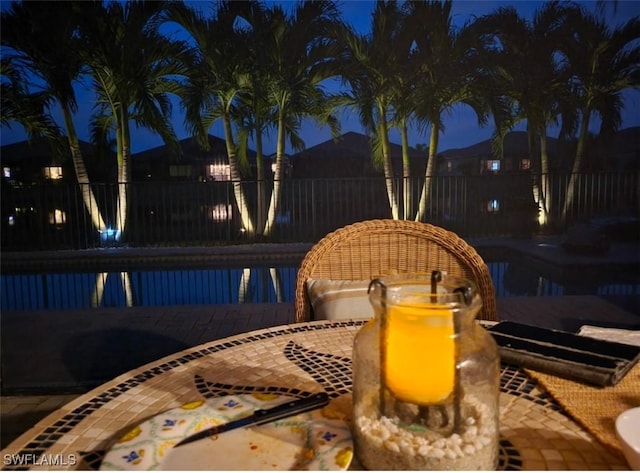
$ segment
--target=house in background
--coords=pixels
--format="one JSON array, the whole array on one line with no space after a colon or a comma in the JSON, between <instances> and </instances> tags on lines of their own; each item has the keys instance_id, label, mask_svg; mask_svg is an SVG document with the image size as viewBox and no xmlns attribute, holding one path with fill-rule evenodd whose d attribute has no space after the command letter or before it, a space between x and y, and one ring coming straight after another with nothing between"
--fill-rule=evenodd
<instances>
[{"instance_id":1,"label":"house in background","mask_svg":"<svg viewBox=\"0 0 640 473\"><path fill-rule=\"evenodd\" d=\"M64 145L61 149L62 155L55 158L51 145L45 139L35 139L30 141L23 141L5 145L0 148L0 159L2 166L2 175L3 183L9 183L13 185L24 185L50 183L77 182L69 147ZM90 143L79 141L80 149L91 180L98 182L106 182L116 178L115 158L115 154L109 151L100 150Z\"/></svg>"},{"instance_id":2,"label":"house in background","mask_svg":"<svg viewBox=\"0 0 640 473\"><path fill-rule=\"evenodd\" d=\"M496 156L493 150L491 140L486 140L464 148L449 149L438 154L437 170L439 175L488 175L506 173L528 172L533 169L528 147L526 132L509 132L505 137L503 145L503 155L502 159ZM547 137L547 151L551 163L558 154L558 144L555 138Z\"/></svg>"},{"instance_id":3,"label":"house in background","mask_svg":"<svg viewBox=\"0 0 640 473\"><path fill-rule=\"evenodd\" d=\"M585 167L589 168L592 167L609 171L638 171L640 168L640 126L623 129L615 134L611 139L605 140L597 146L593 152L589 152L589 161Z\"/></svg>"},{"instance_id":4,"label":"house in background","mask_svg":"<svg viewBox=\"0 0 640 473\"><path fill-rule=\"evenodd\" d=\"M491 140L486 140L464 148L446 150L438 154L438 175L487 175L507 173L519 173L535 170L529 154L526 132L510 132L505 136L502 159L496 158L492 148ZM609 138L596 138L589 135L583 160L582 170L587 172L596 171L637 171L640 167L640 127L631 127L619 131ZM551 171L570 172L576 151L576 139L563 143L554 137L547 137L547 150ZM535 156L539 156L539 142L536 142Z\"/></svg>"},{"instance_id":5,"label":"house in background","mask_svg":"<svg viewBox=\"0 0 640 473\"><path fill-rule=\"evenodd\" d=\"M274 153L265 157L265 167L267 174L267 178L272 178L275 173L276 161L277 157L276 153ZM288 154L284 154L283 159L283 174L284 178L291 178L293 169L291 156Z\"/></svg>"},{"instance_id":6,"label":"house in background","mask_svg":"<svg viewBox=\"0 0 640 473\"><path fill-rule=\"evenodd\" d=\"M132 173L134 181L156 180L175 181L198 181L202 182L231 180L225 140L208 134L209 150L204 150L194 137L184 139L179 142L180 148L179 156L173 155L170 149L165 145L140 152L132 155ZM256 153L252 150L247 150L248 169L243 170L243 178L248 179L254 179L255 171Z\"/></svg>"},{"instance_id":7,"label":"house in background","mask_svg":"<svg viewBox=\"0 0 640 473\"><path fill-rule=\"evenodd\" d=\"M538 215L539 204L535 201L531 176L534 166L530 157L526 132L510 132L504 137L502 157L497 156L493 149L491 140L486 140L465 148L451 149L438 154L437 174L441 176L467 176L465 192L465 208L460 208L459 200L452 207L452 212L480 222L492 222L495 226L499 221L505 232L526 235L535 228ZM550 162L557 156L557 140L548 137L547 145ZM505 174L511 175L508 179L500 178ZM509 215L508 219L502 217Z\"/></svg>"},{"instance_id":8,"label":"house in background","mask_svg":"<svg viewBox=\"0 0 640 473\"><path fill-rule=\"evenodd\" d=\"M208 134L210 150L203 150L194 137L180 140L180 156L173 156L166 145L135 153L131 157L133 181L163 180L224 181L230 178L225 140ZM284 158L284 177L301 178L375 177L383 176L382 169L373 163L371 141L367 135L349 131L335 140L329 140ZM526 132L510 132L505 136L503 159L496 159L489 139L464 148L449 149L438 153L437 175L489 175L533 170L528 150ZM54 159L51 147L43 139L3 145L0 149L3 182L21 185L62 182L75 182L75 174L69 153L66 149L62 158ZM640 127L632 127L619 131L612 138L587 148L587 168L598 170L637 170L640 162ZM92 182L116 182L115 154L111 151L101 151L89 143L80 141L81 150ZM423 177L429 151L410 148L411 172L413 177ZM559 167L567 167L565 154L572 156L576 151L563 152L557 139L548 137L548 155L551 163L564 163ZM402 176L402 150L400 144L390 143L391 157L395 175ZM249 180L256 179L256 152L247 149L248 168L242 170L243 178ZM265 156L265 168L272 173L276 155Z\"/></svg>"},{"instance_id":9,"label":"house in background","mask_svg":"<svg viewBox=\"0 0 640 473\"><path fill-rule=\"evenodd\" d=\"M225 141L209 135L210 150L204 151L193 138L181 140L181 155L177 160L165 146L133 154L131 161L132 171L128 239L142 245L163 242L230 240L242 230L230 175ZM532 179L537 179L536 168L529 159L524 132L516 132L506 135L503 158L495 160L489 140L465 148L442 151L438 156L438 179L433 179L427 219L455 230L472 228L480 234L485 226L506 234L526 233L534 222L540 206L532 194ZM298 238L304 238L306 229L333 229L357 220L390 217L390 208L382 170L373 165L370 138L363 134L351 132L285 158L285 184L282 189L280 225L298 225ZM1 146L2 188L2 214L1 235L3 248L65 248L78 244L80 234L85 235L82 246L91 247L94 236L98 240L80 194L69 151L54 160L50 145L43 141L24 142ZM640 126L620 131L608 141L592 140L588 142L585 172L595 171L598 178L607 171L621 171L619 177L634 179L640 163ZM106 220L115 219L117 196L115 155L111 152L102 152L84 141L80 144L97 202ZM249 150L249 164L244 171L242 185L250 213L255 215L264 210L255 170L255 152ZM417 182L411 194L398 193L415 209L428 154L425 150L411 149L412 176ZM562 145L550 137L549 152L554 170L567 171L573 143ZM403 186L401 145L391 143L391 157L398 186ZM636 198L629 194L621 203L637 213ZM586 198L607 203L608 195L590 192ZM268 175L274 163L273 157L265 157L265 170ZM268 181L265 188L267 196L271 186ZM608 192L609 186L597 192Z\"/></svg>"},{"instance_id":10,"label":"house in background","mask_svg":"<svg viewBox=\"0 0 640 473\"><path fill-rule=\"evenodd\" d=\"M131 224L128 231L139 241L145 241L147 228L163 228L166 235L176 230L178 224L204 217L206 222L224 224L233 220L235 209L229 188L230 174L225 141L209 135L210 150L204 151L194 138L180 140L180 156L173 156L166 145L131 155L131 182L146 185L130 187L133 193L130 200ZM46 235L41 238L58 238L80 226L91 225L76 187L77 180L68 148L63 148L63 156L56 158L47 142L42 141L26 141L3 146L1 150L3 183L2 192L3 235L3 242L14 234L20 239L24 233L21 229L39 229L33 235ZM98 204L107 220L113 219L117 177L116 157L114 152L101 153L90 144L81 141L80 146ZM249 165L243 171L243 179L255 179L255 152L247 150ZM173 187L172 182L181 185L184 181L220 183L214 186L191 186L186 189Z\"/></svg>"},{"instance_id":11,"label":"house in background","mask_svg":"<svg viewBox=\"0 0 640 473\"><path fill-rule=\"evenodd\" d=\"M54 241L68 229L70 220L84 215L82 203L73 192L69 192L69 183L75 190L77 179L69 148L63 145L60 152L61 156L56 156L47 140L34 139L1 146L0 151L2 174L2 187L1 191L2 209L2 244L30 239ZM101 150L88 143L80 141L80 149L90 178L96 182L114 181L116 174L115 158L112 152ZM31 229L26 236L20 229ZM99 199L100 192L96 191Z\"/></svg>"},{"instance_id":12,"label":"house in background","mask_svg":"<svg viewBox=\"0 0 640 473\"><path fill-rule=\"evenodd\" d=\"M333 140L328 140L291 156L292 172L292 178L342 178L365 177L379 177L383 175L382 167L376 167L372 160L372 148L370 138L366 135L354 132L349 132ZM427 153L410 148L411 170L413 176L419 176L424 175ZM391 142L390 151L395 176L402 177L402 149L400 145Z\"/></svg>"},{"instance_id":13,"label":"house in background","mask_svg":"<svg viewBox=\"0 0 640 473\"><path fill-rule=\"evenodd\" d=\"M297 203L292 210L293 220L303 220L312 214L315 227L321 222L326 222L328 231L355 221L378 218L391 218L391 213L385 181L379 178L385 176L382 165L373 162L372 142L369 136L354 132L349 132L334 139L331 139L291 156L292 170L292 178L311 181L307 195L303 199L291 200ZM395 181L394 185L403 186L402 146L391 142L390 147L390 155ZM424 176L428 152L411 148L409 152L412 178ZM286 190L283 197L286 202ZM305 183L301 182L299 188Z\"/></svg>"},{"instance_id":14,"label":"house in background","mask_svg":"<svg viewBox=\"0 0 640 473\"><path fill-rule=\"evenodd\" d=\"M165 145L134 154L132 158L132 170L133 182L146 184L136 187L137 194L132 211L143 225L133 228L138 239L145 238L144 226L162 228L168 235L191 222L204 222L215 225L223 225L235 220L236 210L230 185L231 175L225 139L208 134L209 150L203 149L195 137L179 140L179 154L174 153ZM250 181L255 180L256 170L256 151L247 149L247 166L240 170L243 179ZM182 184L187 182L216 184L211 186L198 184L185 188ZM253 186L245 186L246 193ZM163 186L153 185L160 182ZM181 238L177 233L175 239Z\"/></svg>"}]
</instances>

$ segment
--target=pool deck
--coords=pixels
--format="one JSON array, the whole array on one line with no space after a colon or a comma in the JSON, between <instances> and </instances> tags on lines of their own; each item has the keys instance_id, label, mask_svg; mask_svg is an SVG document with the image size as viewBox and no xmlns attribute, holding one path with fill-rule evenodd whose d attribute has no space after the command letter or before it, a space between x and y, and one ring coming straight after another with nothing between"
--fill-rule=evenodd
<instances>
[{"instance_id":1,"label":"pool deck","mask_svg":"<svg viewBox=\"0 0 640 473\"><path fill-rule=\"evenodd\" d=\"M97 309L72 311L14 312L2 313L2 395L0 399L0 449L47 415L84 392L121 373L174 352L209 341L249 331L293 322L293 304L243 304L163 307L157 308Z\"/></svg>"},{"instance_id":2,"label":"pool deck","mask_svg":"<svg viewBox=\"0 0 640 473\"><path fill-rule=\"evenodd\" d=\"M92 269L99 267L105 271L126 269L131 270L156 268L165 269L192 267L221 268L243 264L249 261L255 265L285 264L297 265L312 246L312 243L258 243L239 245L190 247L144 248L115 248L29 252L11 252L2 254L2 271L8 273L59 271L61 264L66 269L73 270ZM494 254L502 249L510 249L528 257L530 262L537 260L566 269L569 268L591 266L595 268L604 265L634 265L640 268L640 244L636 242L613 242L608 252L602 255L580 255L564 251L561 246L562 237L554 235L519 239L487 238L468 240L482 255L491 250Z\"/></svg>"},{"instance_id":3,"label":"pool deck","mask_svg":"<svg viewBox=\"0 0 640 473\"><path fill-rule=\"evenodd\" d=\"M46 415L87 390L130 369L182 349L229 336L272 326L293 323L293 303L267 304L246 303L221 305L119 308L58 311L4 312L1 317L2 393L0 400L1 426L0 449ZM552 328L574 331L582 324L640 329L640 306L630 312L595 296L562 296L558 297L511 297L498 299L498 309L501 319L535 324ZM483 241L474 243L481 246L501 248L506 246L519 250L533 262L537 260L549 262L565 270L572 268L596 268L603 265L640 265L640 246L636 243L615 244L605 257L591 257L567 254L558 245L557 240L540 239L536 240ZM171 249L175 256L201 262L202 249ZM206 250L212 261L231 260L238 254L228 249ZM242 257L250 256L254 250L263 255L274 254L276 248L258 245L244 248ZM296 245L286 257L295 259L305 252L309 245ZM140 253L128 251L130 257ZM274 256L264 256L265 260L271 260ZM7 258L3 254L3 266ZM167 256L159 253L161 259Z\"/></svg>"}]
</instances>

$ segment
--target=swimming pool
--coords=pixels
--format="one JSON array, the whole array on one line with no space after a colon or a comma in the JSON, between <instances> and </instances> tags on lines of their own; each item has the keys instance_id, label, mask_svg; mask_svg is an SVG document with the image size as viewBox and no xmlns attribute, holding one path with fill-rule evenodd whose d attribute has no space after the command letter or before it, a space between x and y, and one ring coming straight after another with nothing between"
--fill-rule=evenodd
<instances>
[{"instance_id":1,"label":"swimming pool","mask_svg":"<svg viewBox=\"0 0 640 473\"><path fill-rule=\"evenodd\" d=\"M94 307L158 306L240 303L245 302L292 302L297 267L276 268L278 283L274 285L270 268L251 268L130 271L126 272L98 272L1 275L1 310L83 309Z\"/></svg>"},{"instance_id":2,"label":"swimming pool","mask_svg":"<svg viewBox=\"0 0 640 473\"><path fill-rule=\"evenodd\" d=\"M56 310L85 309L95 307L160 306L222 304L249 302L293 302L297 267L290 264L276 267L260 266L208 269L188 269L119 271L16 274L0 275L0 307L1 311ZM556 280L521 262L503 261L487 262L498 297L529 296L594 295L611 299L622 298L637 299L640 295L640 276L629 272L605 274L598 278L588 276L571 282ZM626 308L638 313L637 302Z\"/></svg>"}]
</instances>

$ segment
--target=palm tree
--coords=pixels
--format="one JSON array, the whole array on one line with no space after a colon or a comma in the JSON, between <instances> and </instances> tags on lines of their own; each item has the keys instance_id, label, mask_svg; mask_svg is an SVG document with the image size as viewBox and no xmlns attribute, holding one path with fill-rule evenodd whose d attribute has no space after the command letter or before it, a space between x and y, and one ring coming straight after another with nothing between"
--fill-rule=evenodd
<instances>
[{"instance_id":1,"label":"palm tree","mask_svg":"<svg viewBox=\"0 0 640 473\"><path fill-rule=\"evenodd\" d=\"M257 211L255 217L255 228L263 229L266 222L268 200L267 196L265 160L263 141L264 136L269 134L276 127L276 119L273 108L268 99L268 87L271 70L269 63L269 58L264 52L265 45L270 39L272 33L271 26L274 22L273 15L273 10L266 9L262 3L254 1L247 1L234 4L242 8L239 13L243 20L247 23L247 27L239 26L239 39L248 49L248 71L249 83L243 94L239 96L240 102L240 119L239 142L245 146L249 137L253 136L255 140L257 192Z\"/></svg>"},{"instance_id":2,"label":"palm tree","mask_svg":"<svg viewBox=\"0 0 640 473\"><path fill-rule=\"evenodd\" d=\"M640 84L640 47L637 42L640 37L640 18L636 17L612 31L607 26L604 21L583 10L577 10L571 18L571 24L574 34L563 43L562 50L568 58L575 101L579 119L579 127L576 153L561 214L561 221L565 220L574 198L576 176L582 169L591 116L597 115L601 118L600 135L607 135L616 131L621 123L621 111L623 107L622 92L629 88L638 88Z\"/></svg>"},{"instance_id":3,"label":"palm tree","mask_svg":"<svg viewBox=\"0 0 640 473\"><path fill-rule=\"evenodd\" d=\"M85 207L95 228L100 232L104 231L105 224L91 187L88 173L81 152L73 118L77 105L73 84L78 80L82 70L82 61L78 52L80 48L75 34L77 30L77 18L73 4L68 2L54 3L17 2L11 4L10 9L2 13L2 49L8 48L7 54L3 54L3 73L20 74L19 80L13 80L13 91L23 98L29 93L29 102L21 101L20 106L10 104L12 95L3 87L2 95L3 117L13 109L13 118L21 122L32 132L43 132L51 138L56 139L52 120L48 114L42 114L43 109L50 110L54 103L60 104L73 164ZM29 92L25 86L27 77L35 77L43 91L36 94Z\"/></svg>"},{"instance_id":4,"label":"palm tree","mask_svg":"<svg viewBox=\"0 0 640 473\"><path fill-rule=\"evenodd\" d=\"M254 234L255 230L251 217L246 196L241 183L241 169L246 163L246 157L238 153L239 148L235 137L234 124L239 118L238 98L248 90L250 81L247 46L243 36L235 27L235 21L239 14L239 3L229 2L220 2L214 16L208 17L184 5L179 5L170 11L167 18L180 24L187 32L195 44L192 61L188 69L186 89L183 100L186 114L186 121L194 135L200 138L200 142L203 147L208 148L208 131L215 122L222 120L235 202L239 210L243 229L249 234Z\"/></svg>"},{"instance_id":5,"label":"palm tree","mask_svg":"<svg viewBox=\"0 0 640 473\"><path fill-rule=\"evenodd\" d=\"M478 49L474 57L476 63L473 81L475 98L482 109L492 117L494 124L494 132L492 136L492 153L500 159L504 159L504 139L506 135L513 127L518 119L516 112L517 102L507 94L511 86L510 75L505 73L508 68L507 56L502 53L495 41L495 30L487 27L486 21L482 18L475 21L469 25L478 39Z\"/></svg>"},{"instance_id":6,"label":"palm tree","mask_svg":"<svg viewBox=\"0 0 640 473\"><path fill-rule=\"evenodd\" d=\"M344 28L342 34L343 51L340 68L343 82L348 84L350 91L345 94L345 103L357 110L361 124L373 137L373 160L382 166L392 218L400 219L399 201L394 183L394 175L390 153L389 131L393 117L393 101L400 98L400 94L406 90L401 88L396 81L397 67L397 56L405 57L405 52L396 47L398 37L401 31L403 12L398 3L393 1L381 1L376 3L371 19L371 30L369 35L362 35L349 28ZM398 119L404 124L409 113L408 109L399 109Z\"/></svg>"},{"instance_id":7,"label":"palm tree","mask_svg":"<svg viewBox=\"0 0 640 473\"><path fill-rule=\"evenodd\" d=\"M439 135L444 129L443 114L456 104L463 103L471 107L475 112L481 125L486 121L485 105L473 81L478 73L478 62L475 56L481 48L480 40L471 26L466 24L458 30L452 25L451 8L451 1L444 2L424 0L410 2L408 17L415 35L415 55L419 65L420 81L416 84L415 101L419 105L416 111L417 119L429 124L431 128L429 144L429 155L425 171L425 179L415 220L420 221L425 220L431 187L431 182L436 170L436 160Z\"/></svg>"},{"instance_id":8,"label":"palm tree","mask_svg":"<svg viewBox=\"0 0 640 473\"><path fill-rule=\"evenodd\" d=\"M158 29L168 4L163 1L153 2L140 2L80 3L77 10L80 15L80 34L82 58L87 67L97 94L96 124L112 131L115 135L118 175L118 195L115 222L116 240L126 231L128 204L128 184L130 179L131 137L130 131L132 122L139 126L144 126L158 133L172 150L177 151L178 141L170 121L172 108L169 96L181 94L182 88L178 78L185 72L179 60L184 51L184 45L171 41L159 33Z\"/></svg>"},{"instance_id":9,"label":"palm tree","mask_svg":"<svg viewBox=\"0 0 640 473\"><path fill-rule=\"evenodd\" d=\"M563 107L562 100L568 96L566 69L558 57L558 49L567 33L567 18L573 7L560 5L556 2L547 2L536 12L531 23L520 17L514 7L500 8L493 13L478 20L475 26L493 39L497 53L495 57L498 73L498 79L504 90L504 94L515 104L515 121L526 119L530 157L533 162L538 162L534 155L537 140L540 146L540 180L534 183L534 199L539 203L541 212L540 223L547 223L552 200L551 190L548 184L549 164L547 149L547 127L556 121Z\"/></svg>"},{"instance_id":10,"label":"palm tree","mask_svg":"<svg viewBox=\"0 0 640 473\"><path fill-rule=\"evenodd\" d=\"M27 87L28 79L24 76L24 72L15 66L6 56L0 60L0 75L2 79L0 86L0 123L4 126L10 127L16 123L22 126L27 132L30 138L37 138L42 137L52 144L53 150L61 151L59 144L61 140L60 130L47 111L51 98L48 94L40 92L30 92Z\"/></svg>"},{"instance_id":11,"label":"palm tree","mask_svg":"<svg viewBox=\"0 0 640 473\"><path fill-rule=\"evenodd\" d=\"M325 0L297 2L289 18L279 6L274 6L270 15L270 34L263 50L271 72L267 80L267 98L274 110L277 125L276 158L273 187L265 225L262 234L268 237L273 233L281 198L286 137L294 149L302 149L304 144L297 134L302 120L309 117L321 124L329 126L334 137L339 134L339 122L333 114L336 104L324 91L323 84L326 80L337 74L335 59L337 54L337 31L341 24L338 10L334 2Z\"/></svg>"},{"instance_id":12,"label":"palm tree","mask_svg":"<svg viewBox=\"0 0 640 473\"><path fill-rule=\"evenodd\" d=\"M418 106L416 99L416 84L420 83L421 73L421 66L418 55L414 54L415 23L411 19L412 7L411 2L407 2L400 18L399 30L394 42L395 55L393 59L393 64L389 64L390 68L390 76L393 81L392 104L394 114L393 125L399 129L401 137L402 161L403 202L402 211L402 219L408 219L413 218L413 197L408 134L410 123L415 120L415 113Z\"/></svg>"}]
</instances>

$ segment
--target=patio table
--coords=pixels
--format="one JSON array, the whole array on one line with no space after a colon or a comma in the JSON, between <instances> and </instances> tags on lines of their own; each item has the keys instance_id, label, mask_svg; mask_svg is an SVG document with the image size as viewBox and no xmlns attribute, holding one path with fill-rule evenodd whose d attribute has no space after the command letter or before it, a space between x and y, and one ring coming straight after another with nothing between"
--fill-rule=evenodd
<instances>
[{"instance_id":1,"label":"patio table","mask_svg":"<svg viewBox=\"0 0 640 473\"><path fill-rule=\"evenodd\" d=\"M245 333L193 347L132 370L81 396L48 416L9 445L2 453L3 469L98 469L105 453L115 441L137 424L160 412L195 401L228 394L244 394L267 390L293 396L321 391L328 392L334 406L348 416L351 403L351 355L353 338L363 323L362 319L343 321L320 321L280 326ZM569 416L547 391L523 370L504 365L501 372L499 469L532 470L555 470L628 469L623 458L604 446ZM358 469L356 459L350 468Z\"/></svg>"}]
</instances>

